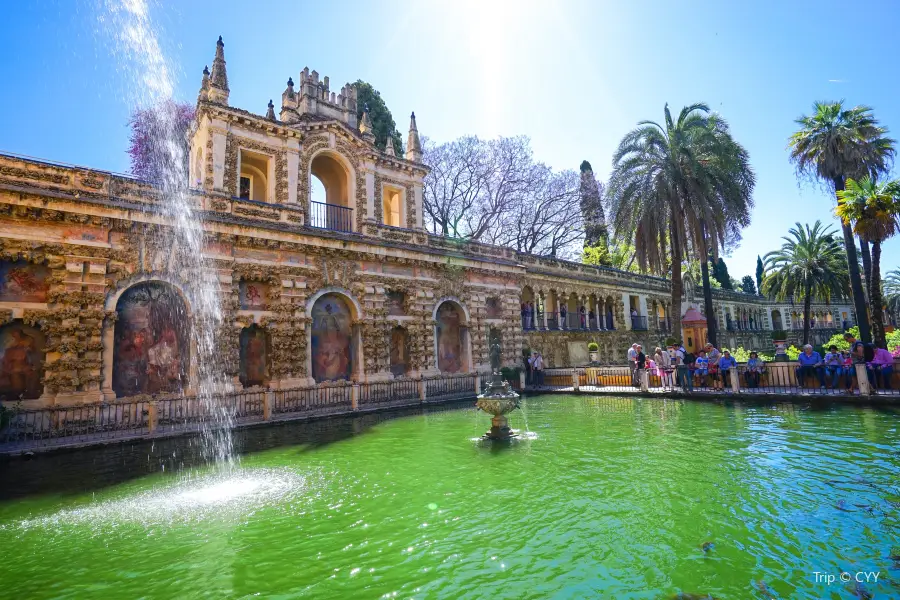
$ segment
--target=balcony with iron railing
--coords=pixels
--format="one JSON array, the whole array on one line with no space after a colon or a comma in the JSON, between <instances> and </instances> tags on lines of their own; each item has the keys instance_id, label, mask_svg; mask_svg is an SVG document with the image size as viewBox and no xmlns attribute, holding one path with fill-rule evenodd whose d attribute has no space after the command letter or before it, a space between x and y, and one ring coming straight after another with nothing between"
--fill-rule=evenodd
<instances>
[{"instance_id":1,"label":"balcony with iron railing","mask_svg":"<svg viewBox=\"0 0 900 600\"><path fill-rule=\"evenodd\" d=\"M645 316L631 316L632 330L639 331L648 331L647 317Z\"/></svg>"},{"instance_id":2,"label":"balcony with iron railing","mask_svg":"<svg viewBox=\"0 0 900 600\"><path fill-rule=\"evenodd\" d=\"M341 232L353 232L353 209L346 206L310 201L310 225L314 227L324 229Z\"/></svg>"}]
</instances>

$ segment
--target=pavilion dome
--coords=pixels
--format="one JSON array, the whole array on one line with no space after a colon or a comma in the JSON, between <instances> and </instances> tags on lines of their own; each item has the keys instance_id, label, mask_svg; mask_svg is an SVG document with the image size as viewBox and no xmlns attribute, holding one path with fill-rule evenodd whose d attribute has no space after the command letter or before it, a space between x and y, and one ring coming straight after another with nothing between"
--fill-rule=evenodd
<instances>
[{"instance_id":1,"label":"pavilion dome","mask_svg":"<svg viewBox=\"0 0 900 600\"><path fill-rule=\"evenodd\" d=\"M705 317L696 309L691 306L685 313L682 319L682 325L695 325L699 324L706 325L707 321Z\"/></svg>"}]
</instances>

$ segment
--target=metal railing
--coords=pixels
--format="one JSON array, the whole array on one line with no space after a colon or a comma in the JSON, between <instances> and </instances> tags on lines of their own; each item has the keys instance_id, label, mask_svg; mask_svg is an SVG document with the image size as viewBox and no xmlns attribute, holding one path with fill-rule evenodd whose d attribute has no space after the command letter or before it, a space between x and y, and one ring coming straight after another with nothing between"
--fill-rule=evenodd
<instances>
[{"instance_id":1,"label":"metal railing","mask_svg":"<svg viewBox=\"0 0 900 600\"><path fill-rule=\"evenodd\" d=\"M401 379L384 382L370 383L360 387L358 403L360 407L397 404L420 400L419 380Z\"/></svg>"},{"instance_id":2,"label":"metal railing","mask_svg":"<svg viewBox=\"0 0 900 600\"><path fill-rule=\"evenodd\" d=\"M199 431L203 423L213 420L211 408L195 397L176 397L171 398L127 400L78 406L24 409L6 404L0 411L0 452L12 452L45 447L72 445L115 439L131 439L158 435ZM477 374L469 373L438 376L426 379L400 379L382 382L361 383L341 382L320 384L314 387L274 390L256 388L225 395L216 408L225 412L238 424L329 415L382 406L416 405L424 401L437 402L475 397Z\"/></svg>"},{"instance_id":3,"label":"metal railing","mask_svg":"<svg viewBox=\"0 0 900 600\"><path fill-rule=\"evenodd\" d=\"M648 330L647 321L647 317L643 316L631 316L632 330L640 331L644 331Z\"/></svg>"},{"instance_id":4,"label":"metal railing","mask_svg":"<svg viewBox=\"0 0 900 600\"><path fill-rule=\"evenodd\" d=\"M426 400L443 400L455 398L470 397L474 397L475 393L475 388L476 374L459 374L453 375L424 379Z\"/></svg>"},{"instance_id":5,"label":"metal railing","mask_svg":"<svg viewBox=\"0 0 900 600\"><path fill-rule=\"evenodd\" d=\"M657 317L656 322L656 327L657 331L662 332L671 332L671 320L667 317Z\"/></svg>"},{"instance_id":6,"label":"metal railing","mask_svg":"<svg viewBox=\"0 0 900 600\"><path fill-rule=\"evenodd\" d=\"M352 410L352 385L348 383L322 385L310 388L279 390L274 390L274 401L272 409L272 413L282 418L299 413L321 413L338 412Z\"/></svg>"},{"instance_id":7,"label":"metal railing","mask_svg":"<svg viewBox=\"0 0 900 600\"><path fill-rule=\"evenodd\" d=\"M314 227L336 231L345 232L353 232L353 224L352 219L353 209L344 206L311 201L310 204L310 224Z\"/></svg>"}]
</instances>

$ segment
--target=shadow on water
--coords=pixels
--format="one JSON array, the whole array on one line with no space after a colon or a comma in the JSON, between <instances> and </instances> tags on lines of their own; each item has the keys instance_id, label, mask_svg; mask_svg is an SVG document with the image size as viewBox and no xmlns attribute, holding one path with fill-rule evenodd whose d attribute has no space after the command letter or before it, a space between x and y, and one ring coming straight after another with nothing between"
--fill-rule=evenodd
<instances>
[{"instance_id":1,"label":"shadow on water","mask_svg":"<svg viewBox=\"0 0 900 600\"><path fill-rule=\"evenodd\" d=\"M185 436L126 442L91 448L69 449L26 456L0 457L0 500L8 500L43 494L78 494L93 491L159 472L175 472L207 465L208 461L202 457L202 441L199 434ZM471 407L470 400L441 405L401 408L358 415L339 416L311 421L276 423L268 423L262 426L239 429L234 432L235 453L243 455L284 447L295 447L298 454L311 451L367 433L380 423L398 418L458 410Z\"/></svg>"}]
</instances>

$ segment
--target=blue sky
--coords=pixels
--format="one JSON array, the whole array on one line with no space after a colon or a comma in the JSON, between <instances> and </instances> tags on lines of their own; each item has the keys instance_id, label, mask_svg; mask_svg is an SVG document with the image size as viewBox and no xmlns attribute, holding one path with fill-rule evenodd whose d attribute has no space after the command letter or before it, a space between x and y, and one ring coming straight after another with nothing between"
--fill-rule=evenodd
<instances>
[{"instance_id":1,"label":"blue sky","mask_svg":"<svg viewBox=\"0 0 900 600\"><path fill-rule=\"evenodd\" d=\"M211 64L217 35L224 36L232 104L262 114L270 97L278 104L286 81L307 66L331 77L333 90L360 77L378 87L404 133L410 111L416 110L420 132L440 142L467 134L485 136L525 134L531 137L536 157L556 168L575 168L586 158L602 178L608 174L611 156L621 136L642 119L661 119L665 102L676 108L703 100L729 120L736 138L747 147L758 176L753 222L727 261L733 277L754 273L756 256L775 248L794 221L834 220L832 199L815 185L798 185L785 147L796 117L809 111L814 100L843 99L872 106L881 122L900 139L900 54L896 42L900 24L900 2L880 2L669 2L664 0L620 2L547 2L474 0L353 2L270 1L252 4L222 0L215 2L151 2L150 15L175 78L175 96L195 101L203 65ZM133 99L143 84L113 38L117 28L104 0L81 2L60 0L6 5L0 47L0 150L117 171L128 170L126 123ZM885 246L883 270L900 267L900 240L894 239Z\"/></svg>"}]
</instances>

